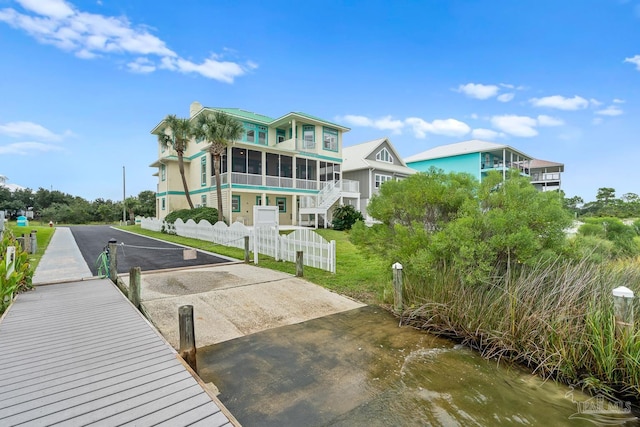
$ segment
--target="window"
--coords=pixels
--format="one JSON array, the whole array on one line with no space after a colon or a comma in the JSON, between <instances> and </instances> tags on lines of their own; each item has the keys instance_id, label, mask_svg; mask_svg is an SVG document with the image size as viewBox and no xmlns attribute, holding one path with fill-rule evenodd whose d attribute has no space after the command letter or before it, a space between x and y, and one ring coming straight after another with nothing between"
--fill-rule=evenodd
<instances>
[{"instance_id":1,"label":"window","mask_svg":"<svg viewBox=\"0 0 640 427\"><path fill-rule=\"evenodd\" d=\"M166 166L165 164L161 164L161 180L164 181L166 180Z\"/></svg>"},{"instance_id":2,"label":"window","mask_svg":"<svg viewBox=\"0 0 640 427\"><path fill-rule=\"evenodd\" d=\"M248 150L248 165L247 169L249 174L262 175L262 153L258 151L252 150Z\"/></svg>"},{"instance_id":3,"label":"window","mask_svg":"<svg viewBox=\"0 0 640 427\"><path fill-rule=\"evenodd\" d=\"M286 198L282 197L276 197L276 204L278 207L279 213L285 213L287 212L286 205Z\"/></svg>"},{"instance_id":4,"label":"window","mask_svg":"<svg viewBox=\"0 0 640 427\"><path fill-rule=\"evenodd\" d=\"M241 196L239 195L232 195L232 199L231 203L232 207L232 212L240 212L241 210Z\"/></svg>"},{"instance_id":5,"label":"window","mask_svg":"<svg viewBox=\"0 0 640 427\"><path fill-rule=\"evenodd\" d=\"M316 181L316 165L317 161L315 160L297 157L296 160L296 175L297 179L308 180Z\"/></svg>"},{"instance_id":6,"label":"window","mask_svg":"<svg viewBox=\"0 0 640 427\"><path fill-rule=\"evenodd\" d=\"M285 131L281 129L276 129L276 137L277 143L281 143L281 142L285 141Z\"/></svg>"},{"instance_id":7,"label":"window","mask_svg":"<svg viewBox=\"0 0 640 427\"><path fill-rule=\"evenodd\" d=\"M262 197L260 196L256 196L256 205L260 206L261 204L262 206ZM268 206L269 204L269 197L267 197L265 206Z\"/></svg>"},{"instance_id":8,"label":"window","mask_svg":"<svg viewBox=\"0 0 640 427\"><path fill-rule=\"evenodd\" d=\"M163 198L161 200L161 209L164 210L166 209L166 200L167 199Z\"/></svg>"},{"instance_id":9,"label":"window","mask_svg":"<svg viewBox=\"0 0 640 427\"><path fill-rule=\"evenodd\" d=\"M265 126L254 124L255 123L244 122L243 126L245 130L245 133L243 137L243 141L251 143L258 143L262 145L267 145L268 137L268 128Z\"/></svg>"},{"instance_id":10,"label":"window","mask_svg":"<svg viewBox=\"0 0 640 427\"><path fill-rule=\"evenodd\" d=\"M319 177L320 181L332 181L340 179L340 164L320 161Z\"/></svg>"},{"instance_id":11,"label":"window","mask_svg":"<svg viewBox=\"0 0 640 427\"><path fill-rule=\"evenodd\" d=\"M315 126L311 125L304 125L303 128L303 148L309 149L315 147Z\"/></svg>"},{"instance_id":12,"label":"window","mask_svg":"<svg viewBox=\"0 0 640 427\"><path fill-rule=\"evenodd\" d=\"M207 205L207 196L205 195L201 195L201 205L202 207L206 207Z\"/></svg>"},{"instance_id":13,"label":"window","mask_svg":"<svg viewBox=\"0 0 640 427\"><path fill-rule=\"evenodd\" d=\"M389 181L393 178L389 175L375 174L375 188L379 188L384 182Z\"/></svg>"},{"instance_id":14,"label":"window","mask_svg":"<svg viewBox=\"0 0 640 427\"><path fill-rule=\"evenodd\" d=\"M266 176L287 177L291 179L293 171L293 158L290 156L281 156L277 154L271 153L266 153Z\"/></svg>"},{"instance_id":15,"label":"window","mask_svg":"<svg viewBox=\"0 0 640 427\"><path fill-rule=\"evenodd\" d=\"M243 148L234 147L232 150L232 172L245 173L247 172L247 150Z\"/></svg>"},{"instance_id":16,"label":"window","mask_svg":"<svg viewBox=\"0 0 640 427\"><path fill-rule=\"evenodd\" d=\"M376 160L389 163L393 163L393 158L389 152L386 148L381 149L376 155Z\"/></svg>"},{"instance_id":17,"label":"window","mask_svg":"<svg viewBox=\"0 0 640 427\"><path fill-rule=\"evenodd\" d=\"M206 155L201 158L201 186L206 186L207 182L206 165Z\"/></svg>"},{"instance_id":18,"label":"window","mask_svg":"<svg viewBox=\"0 0 640 427\"><path fill-rule=\"evenodd\" d=\"M262 145L266 145L267 137L267 128L263 126L259 126L258 129L258 143Z\"/></svg>"},{"instance_id":19,"label":"window","mask_svg":"<svg viewBox=\"0 0 640 427\"><path fill-rule=\"evenodd\" d=\"M338 151L338 131L334 129L327 128L323 128L323 149L333 151Z\"/></svg>"}]
</instances>

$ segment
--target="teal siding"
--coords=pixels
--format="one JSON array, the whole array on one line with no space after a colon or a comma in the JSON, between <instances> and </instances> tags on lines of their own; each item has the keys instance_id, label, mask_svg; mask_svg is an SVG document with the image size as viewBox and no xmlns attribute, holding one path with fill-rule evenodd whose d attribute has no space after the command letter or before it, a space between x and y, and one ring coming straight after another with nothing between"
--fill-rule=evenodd
<instances>
[{"instance_id":1,"label":"teal siding","mask_svg":"<svg viewBox=\"0 0 640 427\"><path fill-rule=\"evenodd\" d=\"M458 172L470 174L480 180L480 153L470 153L461 155L444 158L426 160L411 162L407 162L407 166L421 172L426 172L432 166L438 169L442 169L445 173L454 172Z\"/></svg>"}]
</instances>

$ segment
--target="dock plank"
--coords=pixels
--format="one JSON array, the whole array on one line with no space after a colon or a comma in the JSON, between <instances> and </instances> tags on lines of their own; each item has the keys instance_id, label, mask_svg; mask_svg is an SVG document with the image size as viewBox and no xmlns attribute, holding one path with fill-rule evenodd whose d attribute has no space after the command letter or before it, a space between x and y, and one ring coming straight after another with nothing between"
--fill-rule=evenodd
<instances>
[{"instance_id":1,"label":"dock plank","mask_svg":"<svg viewBox=\"0 0 640 427\"><path fill-rule=\"evenodd\" d=\"M47 426L60 423L66 425L130 425L143 426L161 424L175 426L199 425L218 426L232 426L231 421L178 360L175 352L140 315L109 280L102 279L46 285L20 295L0 323L0 352L13 355L0 366L0 426L25 425Z\"/></svg>"}]
</instances>

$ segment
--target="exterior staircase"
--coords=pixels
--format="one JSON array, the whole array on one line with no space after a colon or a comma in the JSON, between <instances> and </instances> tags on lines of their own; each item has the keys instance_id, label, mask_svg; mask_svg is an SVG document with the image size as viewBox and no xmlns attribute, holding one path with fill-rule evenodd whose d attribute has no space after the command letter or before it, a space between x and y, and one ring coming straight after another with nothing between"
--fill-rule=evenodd
<instances>
[{"instance_id":1,"label":"exterior staircase","mask_svg":"<svg viewBox=\"0 0 640 427\"><path fill-rule=\"evenodd\" d=\"M315 228L317 228L320 220L322 220L325 228L328 228L331 221L331 215L332 207L338 202L343 200L343 198L353 198L357 200L359 205L359 200L360 194L358 190L358 181L339 180L326 182L317 195L313 196L307 196L301 199L301 205L299 211L299 224L302 224L302 215L314 215L315 219Z\"/></svg>"}]
</instances>

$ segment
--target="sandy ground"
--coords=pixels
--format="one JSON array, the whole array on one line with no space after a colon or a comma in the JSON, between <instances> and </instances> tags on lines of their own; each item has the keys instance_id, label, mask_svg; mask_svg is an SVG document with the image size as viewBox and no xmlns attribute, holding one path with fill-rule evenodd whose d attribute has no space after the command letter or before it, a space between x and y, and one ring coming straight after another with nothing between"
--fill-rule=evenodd
<instances>
[{"instance_id":1,"label":"sandy ground","mask_svg":"<svg viewBox=\"0 0 640 427\"><path fill-rule=\"evenodd\" d=\"M365 305L288 274L244 264L226 264L217 266L141 274L141 292L142 308L147 316L174 348L179 347L178 322L178 308L183 305L194 305L196 346L202 347L285 325L290 325L360 307ZM122 274L121 279L128 286L130 276Z\"/></svg>"}]
</instances>

